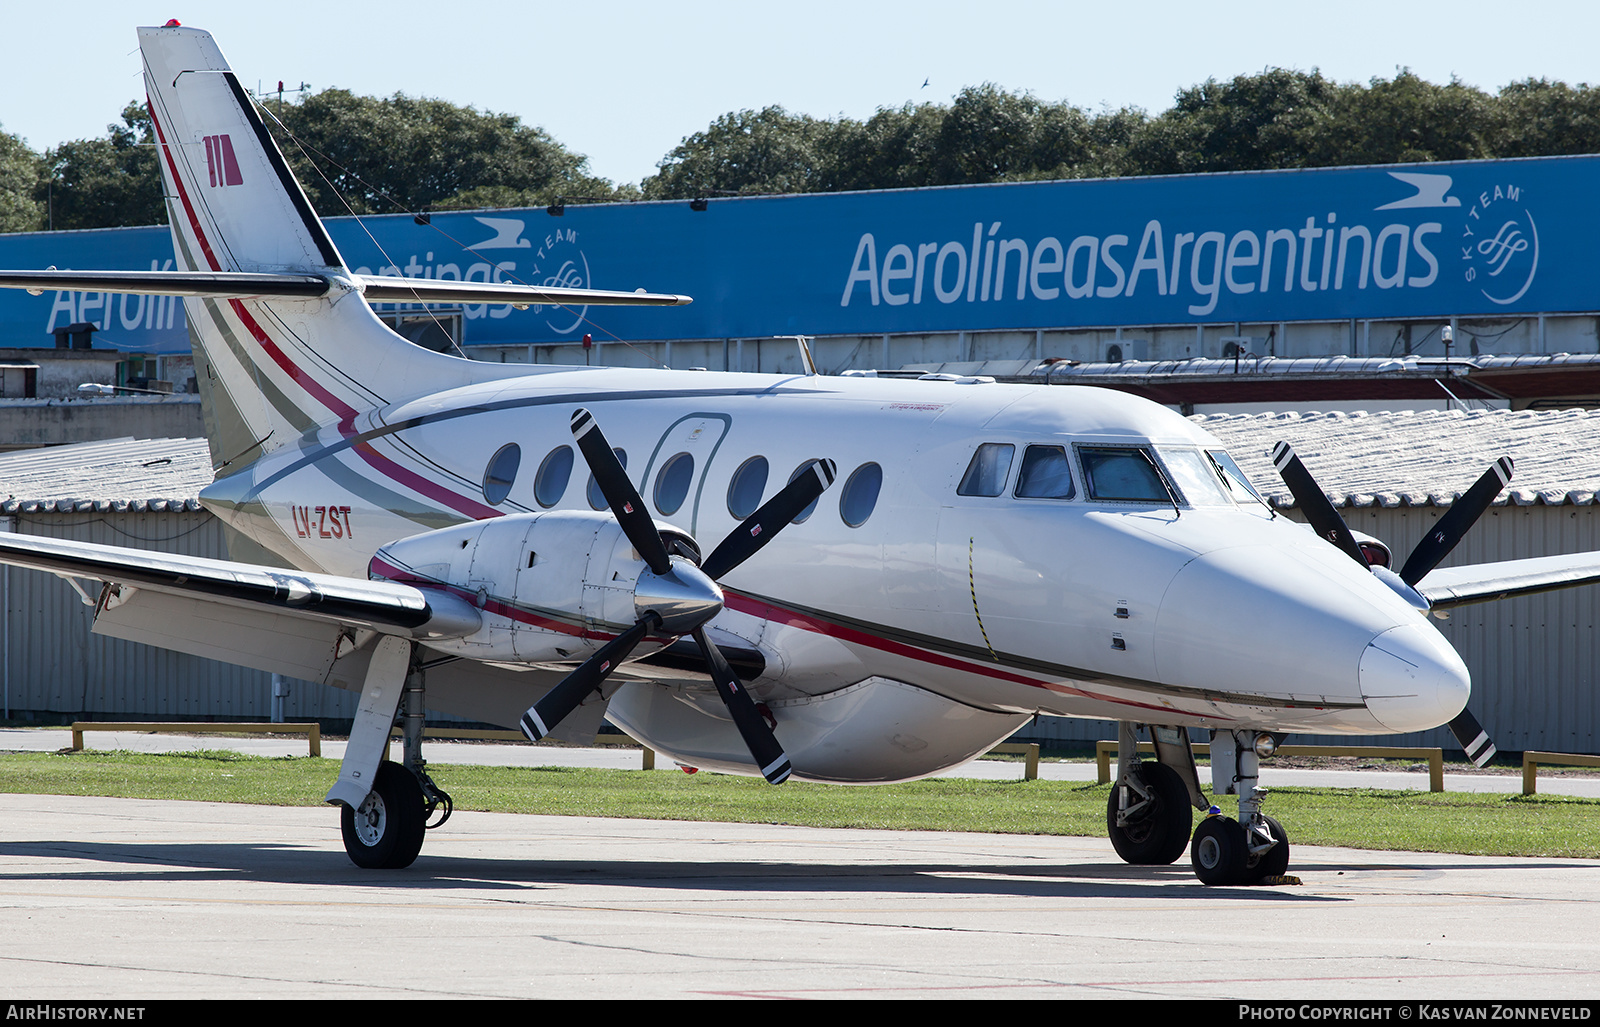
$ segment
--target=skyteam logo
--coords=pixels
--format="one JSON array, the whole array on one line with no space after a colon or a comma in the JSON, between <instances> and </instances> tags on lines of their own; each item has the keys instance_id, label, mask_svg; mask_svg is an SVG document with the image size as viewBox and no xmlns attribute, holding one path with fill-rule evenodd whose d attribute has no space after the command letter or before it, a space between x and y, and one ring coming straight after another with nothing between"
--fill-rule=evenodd
<instances>
[{"instance_id":1,"label":"skyteam logo","mask_svg":"<svg viewBox=\"0 0 1600 1027\"><path fill-rule=\"evenodd\" d=\"M1465 281L1476 285L1487 299L1496 304L1507 305L1521 299L1531 286L1538 271L1540 247L1538 231L1532 213L1522 201L1522 189L1517 184L1493 185L1482 191L1468 210L1464 223L1460 248Z\"/></svg>"},{"instance_id":2,"label":"skyteam logo","mask_svg":"<svg viewBox=\"0 0 1600 1027\"><path fill-rule=\"evenodd\" d=\"M540 239L528 278L529 285L557 288L591 288L592 277L587 257L578 244L579 233L575 229L557 228ZM480 217L474 219L497 232L494 237L471 247L475 250L510 248L515 249L534 249L535 243L522 237L527 227L523 219ZM574 333L586 320L587 306L535 305L532 310L544 318L545 324L559 336Z\"/></svg>"}]
</instances>

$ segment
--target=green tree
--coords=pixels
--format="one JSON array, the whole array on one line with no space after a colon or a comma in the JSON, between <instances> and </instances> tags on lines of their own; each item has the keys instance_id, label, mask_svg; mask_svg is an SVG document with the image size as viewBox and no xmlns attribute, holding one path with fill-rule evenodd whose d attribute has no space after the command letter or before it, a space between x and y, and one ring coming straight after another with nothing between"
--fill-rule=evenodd
<instances>
[{"instance_id":1,"label":"green tree","mask_svg":"<svg viewBox=\"0 0 1600 1027\"><path fill-rule=\"evenodd\" d=\"M568 151L541 129L525 126L513 115L484 112L435 99L396 95L386 98L359 96L343 89L326 89L293 104L268 104L270 127L318 213L324 216L470 207L476 205L547 204L559 196L617 197L613 183L588 174L586 157Z\"/></svg>"},{"instance_id":2,"label":"green tree","mask_svg":"<svg viewBox=\"0 0 1600 1027\"><path fill-rule=\"evenodd\" d=\"M1502 87L1495 101L1494 149L1497 156L1506 157L1594 153L1600 152L1600 90L1583 83L1573 88L1564 83L1532 78Z\"/></svg>"},{"instance_id":3,"label":"green tree","mask_svg":"<svg viewBox=\"0 0 1600 1027\"><path fill-rule=\"evenodd\" d=\"M39 155L35 153L19 138L13 135L0 133L0 233L38 230L42 225L42 211L34 196L41 174L41 163Z\"/></svg>"},{"instance_id":4,"label":"green tree","mask_svg":"<svg viewBox=\"0 0 1600 1027\"><path fill-rule=\"evenodd\" d=\"M1474 159L1498 156L1493 147L1495 123L1494 98L1454 79L1447 85L1432 84L1403 69L1392 79L1374 79L1365 87L1355 83L1339 87L1329 106L1328 115L1303 135L1307 166L1353 165Z\"/></svg>"},{"instance_id":5,"label":"green tree","mask_svg":"<svg viewBox=\"0 0 1600 1027\"><path fill-rule=\"evenodd\" d=\"M106 138L70 141L45 152L42 173L34 191L34 201L46 210L46 222L59 230L161 224L167 221L151 121L143 104L133 100L122 110L122 123L108 125Z\"/></svg>"},{"instance_id":6,"label":"green tree","mask_svg":"<svg viewBox=\"0 0 1600 1027\"><path fill-rule=\"evenodd\" d=\"M686 138L659 163L659 173L642 183L645 198L689 198L730 193L747 194L812 192L821 190L820 145L831 124L805 115L793 115L776 105L758 111L744 110L719 116L706 130Z\"/></svg>"},{"instance_id":7,"label":"green tree","mask_svg":"<svg viewBox=\"0 0 1600 1027\"><path fill-rule=\"evenodd\" d=\"M1239 76L1221 84L1213 79L1179 92L1172 108L1132 132L1128 152L1130 174L1163 174L1250 170L1304 166L1303 135L1325 117L1336 87L1315 70L1309 73L1270 68L1256 75Z\"/></svg>"}]
</instances>

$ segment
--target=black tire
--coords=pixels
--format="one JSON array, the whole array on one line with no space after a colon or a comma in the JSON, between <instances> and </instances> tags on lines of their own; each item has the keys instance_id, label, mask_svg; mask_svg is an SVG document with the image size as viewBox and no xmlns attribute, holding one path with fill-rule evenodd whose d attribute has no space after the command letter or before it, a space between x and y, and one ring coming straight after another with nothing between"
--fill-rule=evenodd
<instances>
[{"instance_id":1,"label":"black tire","mask_svg":"<svg viewBox=\"0 0 1600 1027\"><path fill-rule=\"evenodd\" d=\"M1188 842L1192 823L1192 811L1187 788L1178 774L1165 764L1145 762L1140 764L1138 772L1142 783L1151 790L1154 802L1146 815L1122 827L1117 826L1119 788L1113 786L1107 805L1108 835L1119 857L1132 865L1168 865L1180 858Z\"/></svg>"},{"instance_id":2,"label":"black tire","mask_svg":"<svg viewBox=\"0 0 1600 1027\"><path fill-rule=\"evenodd\" d=\"M1211 815L1195 830L1190 844L1191 860L1195 873L1202 883L1209 885L1228 885L1245 883L1247 850L1243 828L1234 819Z\"/></svg>"},{"instance_id":3,"label":"black tire","mask_svg":"<svg viewBox=\"0 0 1600 1027\"><path fill-rule=\"evenodd\" d=\"M1287 833L1280 823L1271 817L1262 815L1278 844L1258 858L1257 862L1251 865L1247 856L1246 883L1254 883L1270 877L1279 877L1286 873L1290 858L1290 848Z\"/></svg>"},{"instance_id":4,"label":"black tire","mask_svg":"<svg viewBox=\"0 0 1600 1027\"><path fill-rule=\"evenodd\" d=\"M401 869L410 866L420 852L425 830L425 805L422 790L415 776L401 764L385 761L378 768L373 789L359 808L343 807L341 815L342 834L347 854L356 865L366 869Z\"/></svg>"}]
</instances>

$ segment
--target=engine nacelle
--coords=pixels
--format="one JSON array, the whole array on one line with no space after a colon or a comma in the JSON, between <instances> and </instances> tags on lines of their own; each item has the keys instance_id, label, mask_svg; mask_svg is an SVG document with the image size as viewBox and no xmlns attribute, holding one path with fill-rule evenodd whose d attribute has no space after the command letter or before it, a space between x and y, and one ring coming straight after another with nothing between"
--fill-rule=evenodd
<instances>
[{"instance_id":1,"label":"engine nacelle","mask_svg":"<svg viewBox=\"0 0 1600 1027\"><path fill-rule=\"evenodd\" d=\"M642 617L653 612L663 622L653 635L666 640L710 619L721 609L722 593L689 559L674 555L669 573L658 576L643 562L613 516L602 513L553 511L514 515L463 524L397 540L380 548L369 565L369 576L452 593L475 605L484 616L481 630L464 638L427 643L430 647L479 660L530 663L582 660ZM668 542L688 539L673 529L667 529Z\"/></svg>"}]
</instances>

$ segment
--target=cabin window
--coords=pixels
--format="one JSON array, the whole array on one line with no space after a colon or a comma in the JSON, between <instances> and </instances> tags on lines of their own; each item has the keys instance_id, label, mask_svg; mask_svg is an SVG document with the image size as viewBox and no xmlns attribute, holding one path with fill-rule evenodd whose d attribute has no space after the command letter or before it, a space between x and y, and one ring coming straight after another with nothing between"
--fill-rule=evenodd
<instances>
[{"instance_id":1,"label":"cabin window","mask_svg":"<svg viewBox=\"0 0 1600 1027\"><path fill-rule=\"evenodd\" d=\"M586 499L593 510L600 511L607 509L608 505L605 497L592 473L590 473L586 488ZM627 465L627 455L624 449L616 448L613 452L624 471Z\"/></svg>"},{"instance_id":2,"label":"cabin window","mask_svg":"<svg viewBox=\"0 0 1600 1027\"><path fill-rule=\"evenodd\" d=\"M759 507L764 493L769 469L767 459L761 456L755 456L743 463L734 474L729 486L727 499L729 512L735 518L742 521L752 515Z\"/></svg>"},{"instance_id":3,"label":"cabin window","mask_svg":"<svg viewBox=\"0 0 1600 1027\"><path fill-rule=\"evenodd\" d=\"M1085 447L1080 448L1079 453L1089 496L1097 500L1171 503L1171 498L1148 451L1140 448Z\"/></svg>"},{"instance_id":4,"label":"cabin window","mask_svg":"<svg viewBox=\"0 0 1600 1027\"><path fill-rule=\"evenodd\" d=\"M1014 454L1014 446L1007 444L990 443L981 445L975 453L957 489L959 496L997 497L1003 493Z\"/></svg>"},{"instance_id":5,"label":"cabin window","mask_svg":"<svg viewBox=\"0 0 1600 1027\"><path fill-rule=\"evenodd\" d=\"M1183 498L1192 506L1231 506L1234 502L1213 462L1197 450L1182 448L1164 448L1160 451L1161 458Z\"/></svg>"},{"instance_id":6,"label":"cabin window","mask_svg":"<svg viewBox=\"0 0 1600 1027\"><path fill-rule=\"evenodd\" d=\"M820 500L820 496L808 505L793 519L792 523L803 523L813 514ZM817 463L816 458L805 461L794 470L789 477L788 482L791 483L803 474L808 472L813 464Z\"/></svg>"},{"instance_id":7,"label":"cabin window","mask_svg":"<svg viewBox=\"0 0 1600 1027\"><path fill-rule=\"evenodd\" d=\"M506 499L515 480L520 464L520 448L515 442L503 446L493 454L486 468L482 488L486 501L492 505L498 505Z\"/></svg>"},{"instance_id":8,"label":"cabin window","mask_svg":"<svg viewBox=\"0 0 1600 1027\"><path fill-rule=\"evenodd\" d=\"M1076 495L1065 448L1061 446L1030 445L1026 449L1015 492L1016 497L1034 498L1071 499Z\"/></svg>"},{"instance_id":9,"label":"cabin window","mask_svg":"<svg viewBox=\"0 0 1600 1027\"><path fill-rule=\"evenodd\" d=\"M551 507L560 501L567 487L574 461L573 449L568 446L561 446L553 450L544 458L536 475L535 484L535 498L541 506Z\"/></svg>"},{"instance_id":10,"label":"cabin window","mask_svg":"<svg viewBox=\"0 0 1600 1027\"><path fill-rule=\"evenodd\" d=\"M654 489L655 508L663 515L668 516L675 514L683 504L692 481L694 470L694 459L687 453L679 453L668 460L658 473Z\"/></svg>"},{"instance_id":11,"label":"cabin window","mask_svg":"<svg viewBox=\"0 0 1600 1027\"><path fill-rule=\"evenodd\" d=\"M882 485L882 469L877 463L867 463L856 469L847 481L841 496L840 511L842 519L849 527L859 527L869 518L875 506Z\"/></svg>"}]
</instances>

